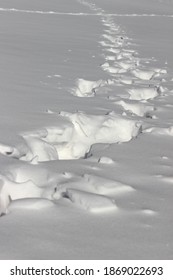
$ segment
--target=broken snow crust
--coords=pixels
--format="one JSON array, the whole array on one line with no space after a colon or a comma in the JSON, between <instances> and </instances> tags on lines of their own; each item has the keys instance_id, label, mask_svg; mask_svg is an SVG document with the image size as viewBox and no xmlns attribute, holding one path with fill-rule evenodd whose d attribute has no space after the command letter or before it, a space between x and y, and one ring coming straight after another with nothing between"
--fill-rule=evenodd
<instances>
[{"instance_id":1,"label":"broken snow crust","mask_svg":"<svg viewBox=\"0 0 173 280\"><path fill-rule=\"evenodd\" d=\"M0 6L1 36L2 43L0 47L1 60L0 75L0 231L0 259L172 259L173 243L172 211L173 179L172 173L173 161L172 145L173 135L172 113L173 103L173 77L172 38L173 2L168 0L133 0L71 0L45 1L2 0Z\"/></svg>"}]
</instances>

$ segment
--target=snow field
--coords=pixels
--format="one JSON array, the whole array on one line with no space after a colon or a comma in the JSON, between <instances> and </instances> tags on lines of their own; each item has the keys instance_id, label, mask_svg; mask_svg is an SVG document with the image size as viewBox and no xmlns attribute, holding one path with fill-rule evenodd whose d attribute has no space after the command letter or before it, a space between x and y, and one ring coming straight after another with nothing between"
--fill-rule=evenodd
<instances>
[{"instance_id":1,"label":"snow field","mask_svg":"<svg viewBox=\"0 0 173 280\"><path fill-rule=\"evenodd\" d=\"M166 213L171 213L171 205L167 202L167 212L163 211L165 200L171 197L171 188L173 180L171 174L171 155L166 155L173 135L171 110L172 94L172 73L166 63L161 67L156 66L154 58L140 58L140 48L136 40L132 39L120 24L116 23L116 15L108 13L97 5L83 0L76 1L88 9L90 13L67 13L73 16L97 16L102 30L97 42L99 51L100 62L98 66L100 77L91 77L90 73L74 77L71 88L62 85L66 78L59 72L54 72L59 74L46 73L47 80L62 79L55 84L62 89L62 96L65 90L76 104L91 102L91 110L84 106L74 110L69 106L59 110L48 106L46 111L47 117L54 116L55 121L50 125L44 125L37 129L26 129L19 132L19 143L9 144L4 141L0 142L0 157L6 164L0 171L0 216L3 216L2 220L9 221L21 215L32 217L36 213L41 216L41 222L46 223L46 229L57 224L53 230L59 230L54 242L56 250L55 257L59 252L60 244L56 245L57 239L63 244L62 252L69 251L71 256L79 256L77 252L82 252L84 242L92 240L93 256L97 255L100 250L100 242L107 241L106 256L115 258L116 247L127 257L127 252L133 252L133 256L148 256L144 249L148 245L148 252L153 250L153 256L157 255L157 246L152 239L161 240L160 244L165 244L162 238L158 237L161 231L158 225L159 218L161 224L165 225ZM1 10L3 12L35 14L50 16L61 15L57 12L10 9ZM119 14L120 17L139 17L141 14ZM88 239L89 230L99 235L95 238ZM81 227L85 227L85 218L88 232L83 232ZM68 232L73 241L77 240L77 244L69 241ZM163 193L162 197L161 187L165 182ZM109 238L105 238L107 230ZM134 253L134 244L137 248ZM141 16L146 17L147 13ZM73 53L73 49L68 51Z\"/></svg>"},{"instance_id":2,"label":"snow field","mask_svg":"<svg viewBox=\"0 0 173 280\"><path fill-rule=\"evenodd\" d=\"M149 113L157 109L149 102L161 94L164 90L159 79L164 77L167 73L166 69L151 69L147 66L143 64L137 52L132 47L131 39L122 31L120 26L116 25L111 17L105 15L103 10L85 1L78 1L87 6L92 10L101 13L101 21L105 31L102 35L102 41L99 42L103 49L105 62L100 66L102 70L107 72L110 78L107 80L90 81L79 77L76 81L76 86L70 91L74 96L85 98L92 97L94 98L99 97L99 89L106 87L120 85L127 85L126 90L130 98L114 102L123 108L122 116L112 112L105 115L89 115L83 112L70 113L66 112L60 112L59 116L67 123L61 127L47 127L39 131L25 132L21 134L26 145L19 148L6 146L3 144L0 145L0 151L3 155L29 162L32 164L39 164L40 162L86 158L93 144L108 144L128 142L138 135L143 130L140 121L133 119L133 115L141 117L147 117L152 115ZM11 200L29 197L42 197L42 191L32 181L32 176L27 182L21 183L16 183L5 178L2 179L1 194L2 208L0 213L5 213ZM112 205L108 198L102 197L98 194L94 195L89 195L81 190L77 192L75 184L72 189L68 190L66 195L74 204L79 205L85 209L95 210L105 204L109 207L109 201ZM160 128L150 128L145 132L160 131ZM102 158L100 162L109 163L113 161ZM132 117L126 116L126 112L132 113ZM144 85L144 81L148 81L148 85ZM94 209L94 199L97 205ZM155 79L157 79L157 86L155 86ZM116 182L112 185L116 188ZM55 191L54 197L58 197ZM170 134L165 130L161 129L166 133ZM148 101L147 104L142 101ZM92 201L90 206L89 200Z\"/></svg>"}]
</instances>

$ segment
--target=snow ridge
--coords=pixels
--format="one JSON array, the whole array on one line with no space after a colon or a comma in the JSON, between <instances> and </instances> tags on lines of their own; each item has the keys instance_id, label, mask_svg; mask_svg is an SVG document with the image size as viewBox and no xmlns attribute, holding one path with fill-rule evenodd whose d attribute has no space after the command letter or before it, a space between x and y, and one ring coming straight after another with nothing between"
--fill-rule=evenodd
<instances>
[{"instance_id":1,"label":"snow ridge","mask_svg":"<svg viewBox=\"0 0 173 280\"><path fill-rule=\"evenodd\" d=\"M3 12L27 13L34 14L51 15L63 15L80 16L102 16L102 14L100 14L100 9L96 9L99 11L96 13L88 13L78 12L73 13L69 12L64 12L50 11L32 10L28 10L12 8L4 8L0 7L0 11ZM164 14L160 15L156 14L107 14L108 16L117 17L173 17L173 15L168 15Z\"/></svg>"}]
</instances>

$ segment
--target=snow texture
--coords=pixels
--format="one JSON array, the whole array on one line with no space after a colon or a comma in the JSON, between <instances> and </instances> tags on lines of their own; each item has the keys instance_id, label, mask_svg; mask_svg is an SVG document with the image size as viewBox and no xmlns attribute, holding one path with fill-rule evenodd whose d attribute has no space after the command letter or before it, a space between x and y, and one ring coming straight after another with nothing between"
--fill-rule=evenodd
<instances>
[{"instance_id":1,"label":"snow texture","mask_svg":"<svg viewBox=\"0 0 173 280\"><path fill-rule=\"evenodd\" d=\"M173 70L171 25L173 16L173 2L168 0L133 0L73 0L43 1L2 0L0 6L1 23L0 27L2 43L0 47L1 64L0 75L0 197L0 259L7 259L172 259L173 245L172 209L173 125Z\"/></svg>"}]
</instances>

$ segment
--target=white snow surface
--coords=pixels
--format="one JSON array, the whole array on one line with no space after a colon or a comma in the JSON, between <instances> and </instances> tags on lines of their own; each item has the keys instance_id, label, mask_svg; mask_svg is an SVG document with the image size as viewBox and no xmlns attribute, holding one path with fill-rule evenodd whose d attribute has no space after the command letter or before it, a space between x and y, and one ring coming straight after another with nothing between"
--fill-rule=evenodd
<instances>
[{"instance_id":1,"label":"white snow surface","mask_svg":"<svg viewBox=\"0 0 173 280\"><path fill-rule=\"evenodd\" d=\"M173 171L173 61L172 53L173 9L173 0L54 0L0 0L0 30L1 34L0 55L1 66L0 71L0 259L173 259L173 227L172 223Z\"/></svg>"}]
</instances>

